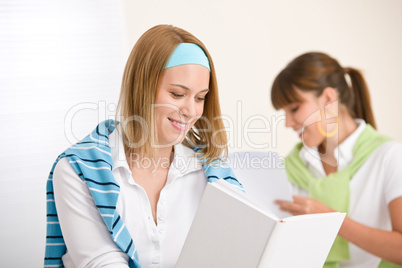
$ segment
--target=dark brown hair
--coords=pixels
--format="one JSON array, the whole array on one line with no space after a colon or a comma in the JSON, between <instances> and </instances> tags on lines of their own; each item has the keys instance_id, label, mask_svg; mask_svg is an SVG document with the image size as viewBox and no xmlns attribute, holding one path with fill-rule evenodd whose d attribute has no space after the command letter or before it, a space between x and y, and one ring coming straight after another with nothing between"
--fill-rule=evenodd
<instances>
[{"instance_id":1,"label":"dark brown hair","mask_svg":"<svg viewBox=\"0 0 402 268\"><path fill-rule=\"evenodd\" d=\"M302 102L301 98L296 92L295 87L303 91L313 91L317 97L320 96L325 88L330 87L334 88L338 93L338 98L341 103L346 106L350 115L354 118L362 118L376 129L376 125L371 105L370 95L365 81L360 71L353 68L344 68L339 64L337 60L324 53L315 52L311 52L300 55L292 61L278 74L273 83L271 91L271 100L274 107L279 109L293 102ZM349 76L351 84L349 87L345 77L346 73Z\"/></svg>"}]
</instances>

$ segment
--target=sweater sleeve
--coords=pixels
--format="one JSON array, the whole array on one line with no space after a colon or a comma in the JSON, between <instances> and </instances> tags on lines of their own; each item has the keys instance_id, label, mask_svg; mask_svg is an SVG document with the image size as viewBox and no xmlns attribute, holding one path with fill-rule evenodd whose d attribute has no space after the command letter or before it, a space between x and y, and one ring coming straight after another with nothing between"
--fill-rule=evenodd
<instances>
[{"instance_id":1,"label":"sweater sleeve","mask_svg":"<svg viewBox=\"0 0 402 268\"><path fill-rule=\"evenodd\" d=\"M58 163L55 168L53 176L54 196L60 224L63 235L67 248L67 253L62 257L65 267L114 267L119 268L128 267L128 257L114 242L96 207L89 190L85 183L80 179L68 162L67 158L62 158Z\"/></svg>"}]
</instances>

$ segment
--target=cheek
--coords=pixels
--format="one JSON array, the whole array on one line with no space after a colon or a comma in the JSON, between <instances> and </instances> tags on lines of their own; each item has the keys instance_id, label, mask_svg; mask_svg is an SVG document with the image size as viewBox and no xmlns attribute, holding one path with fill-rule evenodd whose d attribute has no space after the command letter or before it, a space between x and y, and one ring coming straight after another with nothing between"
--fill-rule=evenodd
<instances>
[{"instance_id":1,"label":"cheek","mask_svg":"<svg viewBox=\"0 0 402 268\"><path fill-rule=\"evenodd\" d=\"M179 109L174 105L170 103L160 103L155 105L155 114L158 115L158 114L161 115L178 114L180 114Z\"/></svg>"},{"instance_id":2,"label":"cheek","mask_svg":"<svg viewBox=\"0 0 402 268\"><path fill-rule=\"evenodd\" d=\"M163 88L159 89L155 97L155 104L166 104L171 103L172 98L171 93L167 90Z\"/></svg>"},{"instance_id":3,"label":"cheek","mask_svg":"<svg viewBox=\"0 0 402 268\"><path fill-rule=\"evenodd\" d=\"M179 113L173 109L169 107L164 107L164 105L160 106L155 108L155 114L156 120L160 121L161 119L162 121L167 117L174 117L178 119L179 115L178 115Z\"/></svg>"},{"instance_id":4,"label":"cheek","mask_svg":"<svg viewBox=\"0 0 402 268\"><path fill-rule=\"evenodd\" d=\"M194 125L196 121L197 122L203 115L204 107L204 105L200 105L198 106L197 106L195 110L195 115L191 118L192 123L190 124Z\"/></svg>"},{"instance_id":5,"label":"cheek","mask_svg":"<svg viewBox=\"0 0 402 268\"><path fill-rule=\"evenodd\" d=\"M317 122L314 123L307 126L305 130L308 131L309 134L315 136L313 137L317 137L318 132L319 134L317 126Z\"/></svg>"},{"instance_id":6,"label":"cheek","mask_svg":"<svg viewBox=\"0 0 402 268\"><path fill-rule=\"evenodd\" d=\"M319 122L315 122L317 123L312 124L306 129L308 135L307 136L311 144L311 146L317 146L323 142L325 140L325 136L319 131Z\"/></svg>"},{"instance_id":7,"label":"cheek","mask_svg":"<svg viewBox=\"0 0 402 268\"><path fill-rule=\"evenodd\" d=\"M300 119L305 127L312 125L316 125L316 124L320 119L320 110L318 109L310 109L305 111L301 114Z\"/></svg>"},{"instance_id":8,"label":"cheek","mask_svg":"<svg viewBox=\"0 0 402 268\"><path fill-rule=\"evenodd\" d=\"M204 107L204 103L201 103L195 102L194 106L195 105L194 109L195 107L195 113L194 118L198 118L197 119L201 117L203 115Z\"/></svg>"},{"instance_id":9,"label":"cheek","mask_svg":"<svg viewBox=\"0 0 402 268\"><path fill-rule=\"evenodd\" d=\"M198 106L196 111L197 111L196 113L198 117L201 117L203 115L204 107L204 103L203 103Z\"/></svg>"}]
</instances>

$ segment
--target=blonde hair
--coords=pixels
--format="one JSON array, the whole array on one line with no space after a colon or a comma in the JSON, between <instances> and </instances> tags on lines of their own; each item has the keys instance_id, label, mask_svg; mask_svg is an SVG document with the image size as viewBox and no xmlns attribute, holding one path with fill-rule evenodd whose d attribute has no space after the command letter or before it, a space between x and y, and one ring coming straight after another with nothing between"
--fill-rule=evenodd
<instances>
[{"instance_id":1,"label":"blonde hair","mask_svg":"<svg viewBox=\"0 0 402 268\"><path fill-rule=\"evenodd\" d=\"M120 112L121 126L126 154L138 153L142 156L154 156L156 152L152 145L157 145L157 127L155 121L155 114L153 105L156 99L158 84L169 57L180 43L193 43L202 48L209 60L210 70L209 92L205 101L203 115L187 134L183 144L191 148L196 147L201 148L199 152L208 164L223 155L227 156L227 137L221 117L216 76L213 62L209 53L202 42L190 33L180 28L169 25L157 25L145 32L139 39L133 48L127 61L123 75L121 91L117 111Z\"/></svg>"}]
</instances>

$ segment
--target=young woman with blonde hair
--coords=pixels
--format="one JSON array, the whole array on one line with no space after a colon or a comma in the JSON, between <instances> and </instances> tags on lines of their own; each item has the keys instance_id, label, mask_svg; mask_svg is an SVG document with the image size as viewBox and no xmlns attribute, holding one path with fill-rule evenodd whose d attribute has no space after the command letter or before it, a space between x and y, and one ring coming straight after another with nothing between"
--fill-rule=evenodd
<instances>
[{"instance_id":1,"label":"young woman with blonde hair","mask_svg":"<svg viewBox=\"0 0 402 268\"><path fill-rule=\"evenodd\" d=\"M187 31L168 25L158 25L145 32L136 43L129 57L124 72L119 102L119 121L110 120L100 123L93 132L80 142L72 146L59 156L50 174L47 186L48 205L47 212L48 225L45 267L174 267L208 180L212 182L219 178L224 178L237 187L241 187L228 167L213 164L222 156L227 154L227 140L220 114L217 83L213 62L203 43Z\"/></svg>"},{"instance_id":2,"label":"young woman with blonde hair","mask_svg":"<svg viewBox=\"0 0 402 268\"><path fill-rule=\"evenodd\" d=\"M362 75L359 71L353 68L344 68L333 58L326 54L313 52L301 55L289 63L276 77L272 86L271 99L275 109L284 109L286 116L286 126L294 129L302 140L294 149L285 160L287 174L295 189L294 202L277 201L281 208L295 215L336 211L347 212L347 216L334 243L324 267L402 267L392 263L402 264L402 168L400 161L402 155L402 146L377 132L367 87ZM347 78L351 81L348 85Z\"/></svg>"}]
</instances>

